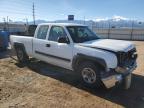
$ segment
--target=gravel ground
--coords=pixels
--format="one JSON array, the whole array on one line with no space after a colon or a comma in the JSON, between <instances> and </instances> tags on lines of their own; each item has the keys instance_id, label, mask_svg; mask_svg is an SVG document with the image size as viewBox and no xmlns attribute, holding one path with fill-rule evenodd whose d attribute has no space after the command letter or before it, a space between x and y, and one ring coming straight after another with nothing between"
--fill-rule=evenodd
<instances>
[{"instance_id":1,"label":"gravel ground","mask_svg":"<svg viewBox=\"0 0 144 108\"><path fill-rule=\"evenodd\" d=\"M0 52L0 108L124 108L122 107L131 108L144 108L144 85L143 87L144 81L144 42L139 42L133 41L136 45L138 52L138 68L134 71L133 75L132 84L131 88L128 90L124 90L118 87L115 87L111 89L107 90L103 88L97 89L87 88L81 85L78 81L76 76L70 71L57 67L38 61L32 59L31 62L26 65L21 65L17 63L14 59L10 58L8 54L10 51L4 53Z\"/></svg>"}]
</instances>

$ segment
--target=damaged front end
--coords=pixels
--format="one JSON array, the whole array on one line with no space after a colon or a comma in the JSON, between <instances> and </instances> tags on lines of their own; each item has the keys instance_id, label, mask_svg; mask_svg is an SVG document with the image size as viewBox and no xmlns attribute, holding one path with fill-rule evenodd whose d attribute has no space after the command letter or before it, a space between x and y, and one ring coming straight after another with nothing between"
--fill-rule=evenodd
<instances>
[{"instance_id":1,"label":"damaged front end","mask_svg":"<svg viewBox=\"0 0 144 108\"><path fill-rule=\"evenodd\" d=\"M124 88L126 89L130 88L131 83L131 79L132 75L131 77L132 72L136 69L137 65L136 61L137 57L136 50L135 48L127 52L119 52L116 54L118 59L118 65L115 69L111 69L107 72L101 72L101 75L102 81L106 87L106 88L110 88L114 86L118 83L124 83Z\"/></svg>"}]
</instances>

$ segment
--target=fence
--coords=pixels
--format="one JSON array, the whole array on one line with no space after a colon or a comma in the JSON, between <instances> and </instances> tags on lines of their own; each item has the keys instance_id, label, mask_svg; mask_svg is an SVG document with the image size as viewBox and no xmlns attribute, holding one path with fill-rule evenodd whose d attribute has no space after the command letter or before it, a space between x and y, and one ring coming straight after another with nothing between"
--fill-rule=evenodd
<instances>
[{"instance_id":1,"label":"fence","mask_svg":"<svg viewBox=\"0 0 144 108\"><path fill-rule=\"evenodd\" d=\"M14 24L16 23L10 24L4 23L0 23L0 29L9 31L10 33L19 32L25 32L26 30L26 25L22 24Z\"/></svg>"},{"instance_id":2,"label":"fence","mask_svg":"<svg viewBox=\"0 0 144 108\"><path fill-rule=\"evenodd\" d=\"M131 40L144 40L144 29L138 28L94 28L93 26L92 30L93 28L93 31L97 33L97 35L101 37L102 38L118 39Z\"/></svg>"}]
</instances>

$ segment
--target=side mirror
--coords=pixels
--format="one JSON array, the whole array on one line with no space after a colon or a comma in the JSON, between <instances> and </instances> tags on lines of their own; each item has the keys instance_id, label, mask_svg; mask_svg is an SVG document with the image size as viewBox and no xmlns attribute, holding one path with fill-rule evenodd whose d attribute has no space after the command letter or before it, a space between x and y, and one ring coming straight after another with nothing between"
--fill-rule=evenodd
<instances>
[{"instance_id":1,"label":"side mirror","mask_svg":"<svg viewBox=\"0 0 144 108\"><path fill-rule=\"evenodd\" d=\"M65 43L69 44L70 42L68 38L66 37L58 37L58 43Z\"/></svg>"}]
</instances>

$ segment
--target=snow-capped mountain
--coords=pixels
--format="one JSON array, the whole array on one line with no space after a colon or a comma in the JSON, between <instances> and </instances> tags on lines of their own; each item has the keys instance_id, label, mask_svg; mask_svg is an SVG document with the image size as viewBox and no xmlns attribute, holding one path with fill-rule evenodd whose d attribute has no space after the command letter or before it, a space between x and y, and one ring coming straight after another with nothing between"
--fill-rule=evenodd
<instances>
[{"instance_id":1,"label":"snow-capped mountain","mask_svg":"<svg viewBox=\"0 0 144 108\"><path fill-rule=\"evenodd\" d=\"M72 21L64 20L48 21L44 20L36 20L36 24L45 23L49 23L53 22L58 23L75 23L88 25L90 27L94 26L92 27L103 28L110 28L108 27L113 28L117 28L126 27L130 27L128 28L133 27L144 28L144 23L143 21L131 20L131 19L120 16L114 15L116 16L114 16L111 18L106 18L108 17L104 18L96 18L92 20L84 20L86 21L82 20L76 20ZM15 22L12 23L26 24L24 23L26 22L19 21ZM29 24L33 24L33 21L30 21Z\"/></svg>"}]
</instances>

